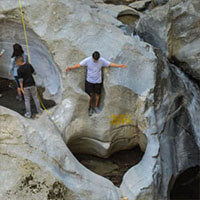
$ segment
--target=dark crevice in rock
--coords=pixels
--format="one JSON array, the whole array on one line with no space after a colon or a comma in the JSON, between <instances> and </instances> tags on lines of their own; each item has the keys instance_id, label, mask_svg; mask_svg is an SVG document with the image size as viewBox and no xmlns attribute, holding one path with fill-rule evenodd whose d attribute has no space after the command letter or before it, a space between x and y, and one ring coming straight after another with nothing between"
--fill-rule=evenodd
<instances>
[{"instance_id":1,"label":"dark crevice in rock","mask_svg":"<svg viewBox=\"0 0 200 200\"><path fill-rule=\"evenodd\" d=\"M129 4L134 2L135 1L137 0L104 0L104 3L118 5L129 5Z\"/></svg>"},{"instance_id":2,"label":"dark crevice in rock","mask_svg":"<svg viewBox=\"0 0 200 200\"><path fill-rule=\"evenodd\" d=\"M24 115L25 111L25 106L24 101L20 101L16 99L17 94L16 85L15 81L2 78L0 78L0 95L1 93L0 102L0 106L3 106L15 111L22 115ZM38 93L42 101L42 102L47 109L52 107L56 105L54 101L50 100L47 100L43 98L43 93L45 89L41 87L38 88ZM37 113L33 100L32 99L31 103L33 115Z\"/></svg>"},{"instance_id":3,"label":"dark crevice in rock","mask_svg":"<svg viewBox=\"0 0 200 200\"><path fill-rule=\"evenodd\" d=\"M123 31L125 35L129 35L131 36L136 34L136 33L135 29L136 30L135 26L136 27L138 22L140 18L140 16L138 12L130 9L130 10L128 9L123 11L118 14L117 19L123 23L123 24L118 27Z\"/></svg>"},{"instance_id":4,"label":"dark crevice in rock","mask_svg":"<svg viewBox=\"0 0 200 200\"><path fill-rule=\"evenodd\" d=\"M178 199L191 200L200 199L200 166L195 166L197 167L192 167L186 170L179 175L174 182L173 188L171 190L170 195L170 199L173 200L180 200Z\"/></svg>"},{"instance_id":5,"label":"dark crevice in rock","mask_svg":"<svg viewBox=\"0 0 200 200\"><path fill-rule=\"evenodd\" d=\"M158 124L158 129L160 148L160 170L155 177L155 183L157 188L157 197L154 199L167 199L167 191L173 187L173 181L174 177L185 169L186 169L199 164L199 148L197 142L198 127L195 126L198 120L199 108L199 101L200 93L197 85L178 67L179 63L175 62L170 63L166 60L159 49L155 49L156 56L158 57L158 65L156 75L156 86L154 91L155 107L155 112ZM162 123L159 124L160 116L163 116ZM178 199L178 196L173 196L173 199ZM168 179L172 176L171 180ZM188 180L190 177L188 174Z\"/></svg>"},{"instance_id":6,"label":"dark crevice in rock","mask_svg":"<svg viewBox=\"0 0 200 200\"><path fill-rule=\"evenodd\" d=\"M139 16L138 15L128 14L119 14L117 18L117 19L123 23L123 24L130 25L134 24L138 19L139 21Z\"/></svg>"},{"instance_id":7,"label":"dark crevice in rock","mask_svg":"<svg viewBox=\"0 0 200 200\"><path fill-rule=\"evenodd\" d=\"M128 14L130 15L120 15L116 18L124 24L118 27L121 29L123 30L121 31L123 31L125 35L130 35L128 36L136 35L135 29L137 21L139 20L139 16L135 15L132 15Z\"/></svg>"},{"instance_id":8,"label":"dark crevice in rock","mask_svg":"<svg viewBox=\"0 0 200 200\"><path fill-rule=\"evenodd\" d=\"M174 56L169 57L167 58L165 54L164 54L162 49L160 49L160 46L165 46L162 39L160 39L159 35L157 38L156 36L151 34L150 32L146 33L141 33L137 31L135 34L138 34L141 39L145 42L148 43L154 47L154 51L156 52L156 55L159 50L165 58L168 59L169 63L173 64L175 66L181 70L189 79L190 81L194 83L200 88L200 82L196 76L195 72L193 72L191 68L188 64L188 63L181 61L177 58ZM163 43L163 45L159 45L162 43ZM164 47L166 48L168 47Z\"/></svg>"},{"instance_id":9,"label":"dark crevice in rock","mask_svg":"<svg viewBox=\"0 0 200 200\"><path fill-rule=\"evenodd\" d=\"M147 29L150 29L147 31L141 31L137 26L136 34L145 42L153 46L154 48L161 49L163 55L166 57L166 56L164 52L168 51L167 50L167 46L163 40L158 33L154 31L154 27L150 26L149 25ZM140 23L139 21L139 25L140 27Z\"/></svg>"},{"instance_id":10,"label":"dark crevice in rock","mask_svg":"<svg viewBox=\"0 0 200 200\"><path fill-rule=\"evenodd\" d=\"M191 70L190 66L185 62L183 62L179 60L174 56L173 56L169 58L168 57L168 61L172 64L179 68L188 78L191 81L197 85L198 85L199 89L200 87L200 82L199 80L195 78L195 74L193 74L193 72Z\"/></svg>"},{"instance_id":11,"label":"dark crevice in rock","mask_svg":"<svg viewBox=\"0 0 200 200\"><path fill-rule=\"evenodd\" d=\"M122 179L125 173L132 167L140 162L144 154L141 150L139 146L135 147L135 148L128 150L119 151L113 154L108 158L102 158L95 156L87 154L74 154L77 159L86 167L97 174L98 174L108 179L113 182L113 184L119 187L122 181Z\"/></svg>"},{"instance_id":12,"label":"dark crevice in rock","mask_svg":"<svg viewBox=\"0 0 200 200\"><path fill-rule=\"evenodd\" d=\"M152 9L157 8L155 7L166 5L164 4L168 3L169 0L152 0L151 4L150 4L149 8Z\"/></svg>"}]
</instances>

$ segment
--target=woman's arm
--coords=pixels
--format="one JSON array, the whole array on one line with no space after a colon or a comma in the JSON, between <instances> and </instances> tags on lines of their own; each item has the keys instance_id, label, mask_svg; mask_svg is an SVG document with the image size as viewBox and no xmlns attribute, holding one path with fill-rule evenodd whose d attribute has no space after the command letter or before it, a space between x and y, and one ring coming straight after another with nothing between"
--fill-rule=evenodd
<instances>
[{"instance_id":1,"label":"woman's arm","mask_svg":"<svg viewBox=\"0 0 200 200\"><path fill-rule=\"evenodd\" d=\"M15 58L11 58L9 69L9 76L11 76L11 74L14 68L15 64Z\"/></svg>"}]
</instances>

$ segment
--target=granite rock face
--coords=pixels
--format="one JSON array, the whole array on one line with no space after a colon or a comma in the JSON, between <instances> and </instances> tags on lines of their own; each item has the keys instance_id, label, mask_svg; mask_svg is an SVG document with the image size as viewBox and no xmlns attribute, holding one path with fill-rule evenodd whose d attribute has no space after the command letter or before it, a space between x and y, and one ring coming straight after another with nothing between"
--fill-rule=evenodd
<instances>
[{"instance_id":1,"label":"granite rock face","mask_svg":"<svg viewBox=\"0 0 200 200\"><path fill-rule=\"evenodd\" d=\"M155 114L157 123L160 147L157 166L158 171L154 173L154 183L157 189L155 193L157 195L153 198L160 199L165 199L169 198L170 192L177 177L183 172L188 169L199 165L200 161L200 133L199 135L200 124L196 122L200 119L200 104L199 100L200 94L198 85L194 83L179 69L175 66L170 64L168 69L162 67L166 64L164 62L158 70L157 79L157 87L155 91ZM162 57L160 52L156 56ZM173 85L175 81L177 85ZM190 176L188 179L192 179Z\"/></svg>"},{"instance_id":2,"label":"granite rock face","mask_svg":"<svg viewBox=\"0 0 200 200\"><path fill-rule=\"evenodd\" d=\"M198 0L194 0L184 1L179 0L175 1L172 0L162 6L159 6L142 16L138 24L137 30L141 37L146 41L150 43L156 47L162 50L163 54L164 54L171 59L176 58L180 63L180 67L189 74L196 79L200 81L200 54L199 56L200 48L200 40L199 42L200 34L199 24L200 22L200 16L199 12L200 8L200 4Z\"/></svg>"},{"instance_id":3,"label":"granite rock face","mask_svg":"<svg viewBox=\"0 0 200 200\"><path fill-rule=\"evenodd\" d=\"M93 173L81 165L73 156L66 146L61 137L60 134L53 124L48 120L48 116L43 115L39 120L26 120L18 114L7 109L0 107L0 123L1 127L0 136L0 156L1 160L0 167L0 198L3 199L18 200L31 199L42 199L46 200L57 199L86 199L119 199L119 192L113 185L111 182Z\"/></svg>"},{"instance_id":4,"label":"granite rock face","mask_svg":"<svg viewBox=\"0 0 200 200\"><path fill-rule=\"evenodd\" d=\"M135 9L139 11L142 11L148 8L148 5L153 1L151 0L145 0L141 1L137 1L130 4L129 5L130 7Z\"/></svg>"},{"instance_id":5,"label":"granite rock face","mask_svg":"<svg viewBox=\"0 0 200 200\"><path fill-rule=\"evenodd\" d=\"M144 151L147 142L144 138L144 132L148 126L143 111L150 92L155 86L154 73L156 66L155 62L156 58L149 45L149 51L145 50L146 44L142 42L140 48L136 48L130 44L126 44L115 60L115 62L125 63L129 66L128 69L105 69L104 78L104 95L102 100L101 111L99 114L95 114L91 117L89 117L87 112L88 98L86 102L82 100L78 105L77 111L74 111L74 116L69 116L72 120L70 124L65 131L65 139L67 143L74 152L83 152L93 154L100 156L107 157L117 151L124 149L128 149L139 144ZM141 76L144 81L140 84ZM71 113L68 109L64 112ZM134 56L129 57L129 53ZM84 112L80 109L84 107ZM56 121L60 121L59 116ZM116 118L121 118L115 122Z\"/></svg>"},{"instance_id":6,"label":"granite rock face","mask_svg":"<svg viewBox=\"0 0 200 200\"><path fill-rule=\"evenodd\" d=\"M37 74L35 78L37 82L38 86L45 88L45 92L44 95L46 99L51 99L57 102L61 99L61 81L59 72L57 67L52 58L48 49L47 48L33 31L28 28L27 29L28 41L30 46L30 50L31 62L34 67ZM0 40L1 48L4 48L6 50L4 55L1 59L1 64L0 73L2 78L10 78L8 75L9 71L9 67L11 56L13 51L11 46L15 43L19 43L22 44L24 50L26 51L26 47L24 39L24 33L22 24L20 24L20 21L17 22L10 20L7 21L7 17L6 19L1 19L0 28Z\"/></svg>"},{"instance_id":7,"label":"granite rock face","mask_svg":"<svg viewBox=\"0 0 200 200\"><path fill-rule=\"evenodd\" d=\"M152 0L152 4L155 8L157 6L166 4L169 0Z\"/></svg>"},{"instance_id":8,"label":"granite rock face","mask_svg":"<svg viewBox=\"0 0 200 200\"><path fill-rule=\"evenodd\" d=\"M29 120L7 109L0 107L0 199L10 199L15 200L33 199L108 200L117 200L126 199L130 200L147 199L157 200L169 199L169 194L176 179L182 171L199 164L200 130L199 124L200 100L199 88L181 71L177 67L168 62L167 56L174 56L194 72L198 76L198 45L198 31L195 26L198 20L198 4L196 0L186 2L174 1L154 1L161 5L146 13L137 15L141 17L138 27L138 32L148 43L144 42L137 36L127 37L119 27L123 24L116 19L122 13L130 12L133 14L138 12L126 6L107 5L99 0L92 1L88 0L55 0L46 0L42 1L30 0L22 2L31 52L32 62L38 72L35 81L46 89L45 94L48 98L54 98L58 104L48 113L44 112L39 119ZM125 174L120 188L115 187L110 181L93 173L80 164L75 158L70 151L78 153L87 153L102 157L108 157L113 153L121 150L133 148L136 144L140 146L141 150L145 152L142 160ZM84 68L65 73L65 67L77 63L82 59L92 54L95 50L100 51L103 57L113 62L127 64L127 69L108 68L103 70L103 89L101 103L101 112L88 117L89 96L84 92L84 85L86 72ZM12 42L18 42L25 46L18 3L6 0L0 6L0 43L6 50L5 57L1 57L2 61L0 75L6 78ZM189 21L188 12L194 15L191 19L191 26L195 28L179 31L176 25L184 14ZM183 50L191 44L193 48L193 52ZM184 37L194 37L184 43ZM174 45L178 37L179 44ZM7 29L9 33L7 39L6 35Z\"/></svg>"}]
</instances>

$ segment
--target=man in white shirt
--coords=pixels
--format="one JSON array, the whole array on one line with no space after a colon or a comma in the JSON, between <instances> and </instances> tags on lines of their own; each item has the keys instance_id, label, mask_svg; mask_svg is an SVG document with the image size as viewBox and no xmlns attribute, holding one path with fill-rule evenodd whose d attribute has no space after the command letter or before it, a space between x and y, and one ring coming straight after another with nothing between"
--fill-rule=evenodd
<instances>
[{"instance_id":1,"label":"man in white shirt","mask_svg":"<svg viewBox=\"0 0 200 200\"><path fill-rule=\"evenodd\" d=\"M87 76L85 84L85 88L86 94L87 92L90 97L90 101L89 114L91 116L93 113L94 110L96 113L100 113L99 106L100 97L102 85L102 67L113 67L124 68L128 67L124 64L120 64L112 63L101 57L99 52L95 51L91 57L88 57L83 60L78 64L74 65L71 67L67 67L66 70L68 72L73 69L79 68L82 66L86 66L87 68ZM95 94L95 106L93 106L93 100Z\"/></svg>"}]
</instances>

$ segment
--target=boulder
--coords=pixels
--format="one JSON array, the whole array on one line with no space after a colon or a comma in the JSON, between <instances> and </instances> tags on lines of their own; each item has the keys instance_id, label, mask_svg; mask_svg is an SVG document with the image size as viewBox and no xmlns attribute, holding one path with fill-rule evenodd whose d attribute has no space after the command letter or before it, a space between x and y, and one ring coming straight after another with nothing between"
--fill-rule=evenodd
<instances>
[{"instance_id":1,"label":"boulder","mask_svg":"<svg viewBox=\"0 0 200 200\"><path fill-rule=\"evenodd\" d=\"M137 1L130 4L129 5L130 7L135 9L139 11L143 11L147 9L149 4L153 1L151 0L140 0L142 1Z\"/></svg>"}]
</instances>

